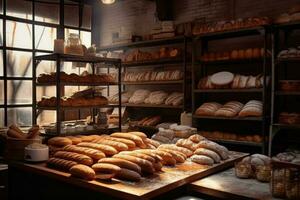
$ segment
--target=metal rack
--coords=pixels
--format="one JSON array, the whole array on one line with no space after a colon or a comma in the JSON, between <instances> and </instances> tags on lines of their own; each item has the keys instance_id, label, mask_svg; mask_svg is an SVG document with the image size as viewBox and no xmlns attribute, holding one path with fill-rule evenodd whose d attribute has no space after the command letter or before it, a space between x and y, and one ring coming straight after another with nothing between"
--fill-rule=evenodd
<instances>
[{"instance_id":1,"label":"metal rack","mask_svg":"<svg viewBox=\"0 0 300 200\"><path fill-rule=\"evenodd\" d=\"M61 54L57 54L53 53L55 54L51 54L40 56L34 56L34 70L33 79L34 77L33 86L34 90L36 91L37 86L51 86L56 85L56 97L57 101L55 107L37 107L36 98L36 92L33 91L33 107L36 109L33 109L33 118L32 120L35 125L38 116L41 111L46 110L56 110L56 134L59 135L61 134L62 113L64 110L73 109L79 110L84 108L88 108L92 109L92 113L93 121L95 121L95 116L96 112L95 112L97 108L103 108L116 107L119 109L119 113L121 113L121 69L122 67L120 59L113 59L97 57L87 56L81 56ZM84 106L68 107L64 107L60 105L60 100L62 96L62 89L67 85L77 86L81 85L90 86L97 86L106 85L108 88L110 84L102 84L86 83L88 84L80 83L76 84L72 83L62 82L60 76L61 68L64 62L75 62L90 63L92 68L92 74L96 74L96 68L99 67L104 67L104 68L112 66L118 68L118 82L111 85L117 85L119 94L119 104L112 104L97 106ZM36 83L36 72L37 68L41 61L56 61L56 82L47 84L46 83L40 84ZM119 114L119 122L118 129L121 130L121 114ZM95 66L100 63L105 65ZM90 132L95 132L95 129Z\"/></svg>"},{"instance_id":2,"label":"metal rack","mask_svg":"<svg viewBox=\"0 0 300 200\"><path fill-rule=\"evenodd\" d=\"M199 35L194 38L193 45L192 72L192 110L194 114L196 110L202 103L208 102L208 99L218 102L218 97L228 100L236 100L236 98L241 96L245 99L249 100L253 97L260 97L263 103L263 113L262 117L247 117L243 118L239 117L230 118L224 117L219 117L209 116L211 117L193 115L193 126L198 128L198 130L203 130L204 125L209 129L214 127L217 129L220 127L215 127L217 123L222 123L229 125L226 123L235 123L235 128L240 130L234 132L241 132L248 127L257 127L261 132L263 138L263 142L257 143L245 141L223 140L216 139L216 141L225 144L223 145L238 146L242 146L251 149L260 149L261 153L266 153L267 149L267 136L270 118L269 110L268 106L270 105L270 95L268 91L267 80L267 76L270 75L271 68L268 63L272 61L266 56L268 55L267 50L270 46L269 42L270 30L270 26L260 26L258 27L254 27L234 30L211 33L203 34ZM256 67L252 65L262 66L260 74L263 74L263 88L253 89L197 89L197 84L200 78L208 75L208 69L219 66L218 71L231 71L232 67L241 66L246 65ZM236 39L248 36L256 36L262 38L264 50L264 57L260 59L231 60L211 61L201 61L199 56L208 51L208 42L229 39ZM239 69L237 70L240 74L242 70ZM242 69L247 73L246 69Z\"/></svg>"},{"instance_id":3,"label":"metal rack","mask_svg":"<svg viewBox=\"0 0 300 200\"><path fill-rule=\"evenodd\" d=\"M290 47L290 40L293 33L300 30L300 21L285 23L273 26L272 37L272 44L273 42L272 50L272 104L271 113L272 117L269 135L269 155L271 156L275 154L275 148L278 148L274 141L275 137L282 131L284 131L287 133L292 132L292 135L298 138L297 134L293 134L296 130L296 132L300 130L300 124L282 124L278 122L278 117L280 112L283 107L282 102L290 109L293 108L293 113L296 109L300 110L298 104L300 95L300 91L283 91L278 88L278 84L280 80L283 80L279 75L284 76L284 80L288 80L286 77L292 73L288 69L291 65L300 64L300 57L290 58L278 58L277 55L281 50L286 49ZM297 143L298 139L282 138L284 139L279 142L283 144L286 143L286 144ZM298 70L296 72L292 71L293 75L298 75L295 80L300 80L299 74L299 70L296 69L298 68L290 67L294 70ZM289 101L295 100L298 102L293 104ZM299 42L298 38L295 42Z\"/></svg>"},{"instance_id":4,"label":"metal rack","mask_svg":"<svg viewBox=\"0 0 300 200\"><path fill-rule=\"evenodd\" d=\"M187 65L192 63L188 61L187 46L188 42L192 40L185 36L177 36L171 38L143 41L120 45L113 45L101 47L97 50L100 52L127 50L137 48L150 48L162 46L175 45L181 46L182 50L182 54L180 57L172 58L167 58L154 60L150 60L129 62L123 62L122 64L123 72L130 68L155 68L165 66L175 65L182 64L183 79L174 81L155 81L133 82L122 82L123 91L128 87L133 86L137 87L148 86L155 86L162 85L168 87L174 86L174 87L178 88L180 87L184 95L184 101L182 106L159 105L143 104L130 104L128 103L122 104L122 107L135 108L133 109L148 108L155 108L159 113L163 115L164 111L162 110L169 110L171 109L177 113L178 113L178 119L180 116L180 112L186 110L187 106L187 90L188 86L187 79L188 75L187 70Z\"/></svg>"}]
</instances>

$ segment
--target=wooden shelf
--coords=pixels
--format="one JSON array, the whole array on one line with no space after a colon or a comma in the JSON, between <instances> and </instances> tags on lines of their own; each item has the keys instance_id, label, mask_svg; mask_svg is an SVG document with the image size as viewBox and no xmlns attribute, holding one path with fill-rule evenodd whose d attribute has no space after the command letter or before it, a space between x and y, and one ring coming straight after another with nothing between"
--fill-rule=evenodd
<instances>
[{"instance_id":1,"label":"wooden shelf","mask_svg":"<svg viewBox=\"0 0 300 200\"><path fill-rule=\"evenodd\" d=\"M291 22L284 23L278 24L274 24L273 26L274 28L285 29L292 29L296 28L300 29L300 21L293 21Z\"/></svg>"},{"instance_id":2,"label":"wooden shelf","mask_svg":"<svg viewBox=\"0 0 300 200\"><path fill-rule=\"evenodd\" d=\"M75 83L65 82L60 82L59 84L63 86L111 86L118 85L118 83L91 83L93 82L85 83L79 82ZM36 86L56 86L56 83L52 82L52 83L50 82L48 83L36 83Z\"/></svg>"},{"instance_id":3,"label":"wooden shelf","mask_svg":"<svg viewBox=\"0 0 300 200\"><path fill-rule=\"evenodd\" d=\"M122 63L122 67L130 67L147 66L159 65L170 64L181 64L183 63L183 59L181 58L166 58L164 59L150 60L138 61L128 62L124 62Z\"/></svg>"},{"instance_id":4,"label":"wooden shelf","mask_svg":"<svg viewBox=\"0 0 300 200\"><path fill-rule=\"evenodd\" d=\"M116 64L121 62L120 59L106 58L99 57L93 56L81 56L77 55L59 54L54 53L52 54L37 56L34 57L35 60L40 60L40 61L44 60L49 61L56 61L60 59L62 61L73 62L77 62L94 63L102 63L100 62L109 63L116 63Z\"/></svg>"},{"instance_id":5,"label":"wooden shelf","mask_svg":"<svg viewBox=\"0 0 300 200\"><path fill-rule=\"evenodd\" d=\"M229 60L231 59L225 60L208 61L202 61L200 60L196 61L196 64L214 65L227 64L251 64L256 63L254 64L261 63L264 61L263 58L259 58L261 59L251 59L235 60Z\"/></svg>"},{"instance_id":6,"label":"wooden shelf","mask_svg":"<svg viewBox=\"0 0 300 200\"><path fill-rule=\"evenodd\" d=\"M264 119L261 117L226 117L210 116L201 116L193 115L193 118L199 119L203 119L218 120L230 120L245 121L261 121Z\"/></svg>"},{"instance_id":7,"label":"wooden shelf","mask_svg":"<svg viewBox=\"0 0 300 200\"><path fill-rule=\"evenodd\" d=\"M300 57L291 57L287 58L277 58L277 63L296 63L300 62Z\"/></svg>"},{"instance_id":8,"label":"wooden shelf","mask_svg":"<svg viewBox=\"0 0 300 200\"><path fill-rule=\"evenodd\" d=\"M136 82L122 82L123 85L156 85L158 84L160 85L167 84L165 85L170 84L182 84L183 82L183 80L178 80L174 81L152 81Z\"/></svg>"},{"instance_id":9,"label":"wooden shelf","mask_svg":"<svg viewBox=\"0 0 300 200\"><path fill-rule=\"evenodd\" d=\"M120 105L116 104L107 104L107 105L91 106L60 106L60 109L65 110L71 110L84 109L103 108L117 107ZM37 109L42 110L56 110L56 107L42 107L38 106Z\"/></svg>"},{"instance_id":10,"label":"wooden shelf","mask_svg":"<svg viewBox=\"0 0 300 200\"><path fill-rule=\"evenodd\" d=\"M208 138L208 139L218 143L226 144L235 145L246 146L259 147L263 147L263 143L250 142L246 141L229 140L214 139Z\"/></svg>"},{"instance_id":11,"label":"wooden shelf","mask_svg":"<svg viewBox=\"0 0 300 200\"><path fill-rule=\"evenodd\" d=\"M300 95L300 91L277 91L276 90L275 95L282 96L299 96Z\"/></svg>"},{"instance_id":12,"label":"wooden shelf","mask_svg":"<svg viewBox=\"0 0 300 200\"><path fill-rule=\"evenodd\" d=\"M182 109L183 107L182 105L178 106L166 105L165 104L161 105L145 104L132 104L126 103L128 104L124 104L121 106L130 107L137 107L152 108L160 108L175 109Z\"/></svg>"},{"instance_id":13,"label":"wooden shelf","mask_svg":"<svg viewBox=\"0 0 300 200\"><path fill-rule=\"evenodd\" d=\"M300 123L299 125L297 124L281 124L277 123L272 125L273 126L280 129L287 129L294 130L292 129L299 130L300 128Z\"/></svg>"},{"instance_id":14,"label":"wooden shelf","mask_svg":"<svg viewBox=\"0 0 300 200\"><path fill-rule=\"evenodd\" d=\"M159 39L142 41L129 43L124 44L120 44L105 46L103 46L99 48L97 48L97 51L112 51L125 49L132 48L145 47L158 46L171 44L180 43L184 42L185 36L178 36L174 37L162 39Z\"/></svg>"},{"instance_id":15,"label":"wooden shelf","mask_svg":"<svg viewBox=\"0 0 300 200\"><path fill-rule=\"evenodd\" d=\"M194 93L259 93L263 92L263 89L261 88L255 88L253 89L194 89Z\"/></svg>"}]
</instances>

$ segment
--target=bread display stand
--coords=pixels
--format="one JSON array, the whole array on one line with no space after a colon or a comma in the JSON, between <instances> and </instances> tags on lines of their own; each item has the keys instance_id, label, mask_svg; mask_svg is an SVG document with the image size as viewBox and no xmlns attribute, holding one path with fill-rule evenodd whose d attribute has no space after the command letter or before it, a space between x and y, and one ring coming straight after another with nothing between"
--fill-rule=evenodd
<instances>
[{"instance_id":1,"label":"bread display stand","mask_svg":"<svg viewBox=\"0 0 300 200\"><path fill-rule=\"evenodd\" d=\"M35 164L13 163L10 166L11 177L15 176L15 177L19 182L25 178L19 177L28 174L33 174L29 176L32 177L38 176L40 180L51 179L63 183L63 185L78 187L82 190L83 189L90 193L91 192L99 193L109 196L110 198L133 199L151 199L156 198L171 191L174 192L182 186L207 176L223 170L233 166L235 162L248 155L247 153L234 152L230 152L230 158L227 160L210 167L194 163L188 160L184 163L176 165L176 167L163 167L161 173L147 177L143 177L141 181L136 183L116 180L114 178L111 182L95 181L85 181L81 179L71 177L69 173L58 171L53 169L47 168L45 164ZM9 189L13 196L17 197L25 194L17 194L13 193L14 189L13 183ZM43 188L43 191L48 193L47 188ZM29 188L37 188L30 184ZM64 192L63 196L67 196L67 192ZM30 198L33 198L34 194L30 193L31 194ZM17 172L18 172L22 175L16 176ZM31 184L36 183L32 179ZM76 190L72 190L73 196ZM61 198L60 194L56 194ZM14 183L13 179L11 182Z\"/></svg>"}]
</instances>

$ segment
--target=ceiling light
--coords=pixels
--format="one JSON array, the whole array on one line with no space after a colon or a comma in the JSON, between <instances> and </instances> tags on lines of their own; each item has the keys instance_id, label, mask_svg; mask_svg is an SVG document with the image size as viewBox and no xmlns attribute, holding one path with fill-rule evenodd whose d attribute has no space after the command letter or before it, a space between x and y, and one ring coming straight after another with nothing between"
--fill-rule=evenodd
<instances>
[{"instance_id":1,"label":"ceiling light","mask_svg":"<svg viewBox=\"0 0 300 200\"><path fill-rule=\"evenodd\" d=\"M115 1L116 0L101 0L103 4L113 4Z\"/></svg>"}]
</instances>

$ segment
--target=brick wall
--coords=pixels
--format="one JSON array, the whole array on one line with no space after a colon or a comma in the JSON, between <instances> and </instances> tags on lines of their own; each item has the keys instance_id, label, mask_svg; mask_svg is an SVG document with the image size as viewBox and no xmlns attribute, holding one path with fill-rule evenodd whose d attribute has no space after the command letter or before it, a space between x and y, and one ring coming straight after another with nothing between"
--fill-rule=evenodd
<instances>
[{"instance_id":1,"label":"brick wall","mask_svg":"<svg viewBox=\"0 0 300 200\"><path fill-rule=\"evenodd\" d=\"M297 4L300 5L300 0L174 0L174 10L175 24L179 23L197 20L209 22L227 19L231 19L243 17L258 16L265 16L274 17L287 10ZM155 3L148 0L120 0L112 5L100 5L101 16L98 23L100 27L100 45L106 45L111 43L111 34L114 32L130 32L141 35L147 34L155 25L157 21L155 14Z\"/></svg>"}]
</instances>

